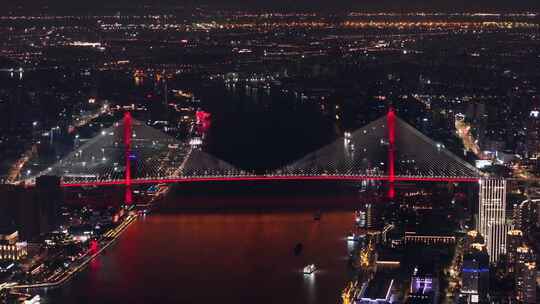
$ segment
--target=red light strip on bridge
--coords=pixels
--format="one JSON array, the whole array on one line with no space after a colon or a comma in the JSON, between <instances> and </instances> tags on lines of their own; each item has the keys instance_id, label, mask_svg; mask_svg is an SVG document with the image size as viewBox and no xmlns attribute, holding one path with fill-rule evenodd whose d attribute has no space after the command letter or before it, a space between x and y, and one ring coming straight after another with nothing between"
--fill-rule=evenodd
<instances>
[{"instance_id":1,"label":"red light strip on bridge","mask_svg":"<svg viewBox=\"0 0 540 304\"><path fill-rule=\"evenodd\" d=\"M158 184L163 183L167 184L180 183L211 182L231 182L254 181L351 181L351 182L368 180L377 181L390 181L390 177L386 176L338 176L323 175L319 176L248 176L226 177L212 177L174 178L152 179L130 179L129 185L152 184ZM465 182L470 183L479 181L479 178L459 177L405 177L395 176L392 181L411 182L445 182L460 183ZM67 183L62 183L62 187L81 187L104 186L128 185L126 180L117 180L113 181L101 181L89 182Z\"/></svg>"}]
</instances>

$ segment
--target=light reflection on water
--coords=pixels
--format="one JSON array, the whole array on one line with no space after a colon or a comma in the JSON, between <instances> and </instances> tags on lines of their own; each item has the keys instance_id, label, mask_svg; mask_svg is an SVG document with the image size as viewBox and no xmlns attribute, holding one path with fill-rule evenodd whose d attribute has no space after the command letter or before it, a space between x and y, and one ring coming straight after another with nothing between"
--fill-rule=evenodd
<instances>
[{"instance_id":1,"label":"light reflection on water","mask_svg":"<svg viewBox=\"0 0 540 304\"><path fill-rule=\"evenodd\" d=\"M345 235L352 229L351 212L347 211L324 212L323 220L313 221L313 212L273 212L269 213L251 212L219 214L215 213L172 214L152 214L130 226L116 244L106 250L105 254L91 263L89 267L64 287L49 293L52 303L212 303L216 302L269 304L274 303L337 303L349 277L347 257L354 251L355 244L345 240ZM301 268L313 262L319 270L313 275L304 275ZM298 242L304 244L300 256L294 256L293 249Z\"/></svg>"}]
</instances>

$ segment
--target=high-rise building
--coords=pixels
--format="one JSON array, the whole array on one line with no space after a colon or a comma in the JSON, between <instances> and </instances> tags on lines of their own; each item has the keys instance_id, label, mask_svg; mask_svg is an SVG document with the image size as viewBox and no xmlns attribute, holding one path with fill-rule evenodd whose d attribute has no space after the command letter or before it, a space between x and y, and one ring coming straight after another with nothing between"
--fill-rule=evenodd
<instances>
[{"instance_id":1,"label":"high-rise building","mask_svg":"<svg viewBox=\"0 0 540 304\"><path fill-rule=\"evenodd\" d=\"M367 204L366 205L366 222L367 228L374 228L377 226L377 222L375 206L373 204L369 203Z\"/></svg>"},{"instance_id":2,"label":"high-rise building","mask_svg":"<svg viewBox=\"0 0 540 304\"><path fill-rule=\"evenodd\" d=\"M12 226L15 222L16 213L14 208L17 196L17 187L13 185L5 184L0 184L0 229L5 228Z\"/></svg>"},{"instance_id":3,"label":"high-rise building","mask_svg":"<svg viewBox=\"0 0 540 304\"><path fill-rule=\"evenodd\" d=\"M540 100L537 96L533 99L533 103L529 113L529 116L527 122L527 129L526 140L527 154L529 158L540 158Z\"/></svg>"},{"instance_id":4,"label":"high-rise building","mask_svg":"<svg viewBox=\"0 0 540 304\"><path fill-rule=\"evenodd\" d=\"M509 224L503 223L490 222L488 225L488 231L486 239L486 243L489 255L490 255L490 262L496 263L501 255L506 253L506 240L508 232L511 228Z\"/></svg>"},{"instance_id":5,"label":"high-rise building","mask_svg":"<svg viewBox=\"0 0 540 304\"><path fill-rule=\"evenodd\" d=\"M478 243L476 243L471 246L470 250L466 251L463 257L463 263L461 272L462 282L461 294L467 299L467 303L477 303L486 299L489 286L489 256L485 246Z\"/></svg>"},{"instance_id":6,"label":"high-rise building","mask_svg":"<svg viewBox=\"0 0 540 304\"><path fill-rule=\"evenodd\" d=\"M522 246L523 242L523 234L521 230L514 229L509 231L508 230L507 239L507 247L506 251L507 255L507 263L508 261L507 270L510 274L511 273L515 272L515 266L517 258L517 249Z\"/></svg>"},{"instance_id":7,"label":"high-rise building","mask_svg":"<svg viewBox=\"0 0 540 304\"><path fill-rule=\"evenodd\" d=\"M515 280L516 300L521 303L536 303L536 269L535 256L533 250L526 246L517 247L517 258L515 266Z\"/></svg>"},{"instance_id":8,"label":"high-rise building","mask_svg":"<svg viewBox=\"0 0 540 304\"><path fill-rule=\"evenodd\" d=\"M522 278L523 285L521 294L522 296L521 302L528 304L536 304L537 297L536 295L536 291L537 279L536 281L537 273L536 262L529 262L523 265L525 266L521 269L519 274Z\"/></svg>"},{"instance_id":9,"label":"high-rise building","mask_svg":"<svg viewBox=\"0 0 540 304\"><path fill-rule=\"evenodd\" d=\"M60 185L60 178L56 176L41 176L36 179L36 195L35 199L41 207L43 216L41 219L41 227L42 233L51 231L57 228L59 224L60 207L63 197L62 191Z\"/></svg>"},{"instance_id":10,"label":"high-rise building","mask_svg":"<svg viewBox=\"0 0 540 304\"><path fill-rule=\"evenodd\" d=\"M536 215L535 224L537 228L540 228L540 198L532 198L531 200L536 206ZM540 194L540 191L539 192Z\"/></svg>"},{"instance_id":11,"label":"high-rise building","mask_svg":"<svg viewBox=\"0 0 540 304\"><path fill-rule=\"evenodd\" d=\"M63 198L62 191L60 187L60 178L53 176L41 176L36 179L36 187L32 189L26 189L18 187L12 191L13 206L17 209L15 221L23 240L31 240L40 235L51 231L57 228L59 224L59 216L60 212L59 208Z\"/></svg>"},{"instance_id":12,"label":"high-rise building","mask_svg":"<svg viewBox=\"0 0 540 304\"><path fill-rule=\"evenodd\" d=\"M0 191L3 199L0 202L0 219L2 223L12 223L18 230L19 237L24 240L29 240L38 234L39 221L40 217L39 213L32 208L34 205L34 189L30 188L25 188L21 186L9 185L3 185Z\"/></svg>"},{"instance_id":13,"label":"high-rise building","mask_svg":"<svg viewBox=\"0 0 540 304\"><path fill-rule=\"evenodd\" d=\"M57 228L59 225L60 206L63 199L63 194L60 185L60 178L53 176L41 176L36 179L36 186L32 188L26 188L22 186L6 185L2 185L0 189L2 200L0 200L0 228L10 228L15 227L21 240L28 241L32 240L41 234L49 232Z\"/></svg>"},{"instance_id":14,"label":"high-rise building","mask_svg":"<svg viewBox=\"0 0 540 304\"><path fill-rule=\"evenodd\" d=\"M376 212L374 204L368 203L361 207L361 209L356 212L356 221L359 227L366 228L375 228L377 227L377 223Z\"/></svg>"},{"instance_id":15,"label":"high-rise building","mask_svg":"<svg viewBox=\"0 0 540 304\"><path fill-rule=\"evenodd\" d=\"M522 231L525 236L529 235L531 231L534 227L536 223L537 217L537 203L532 200L526 200L518 204L514 204L513 209L513 215L512 219L514 227Z\"/></svg>"},{"instance_id":16,"label":"high-rise building","mask_svg":"<svg viewBox=\"0 0 540 304\"><path fill-rule=\"evenodd\" d=\"M509 228L505 221L506 199L506 181L502 179L480 179L479 202L479 219L477 224L478 230L486 240L487 249L489 256L491 262L496 262L501 254L505 253L506 245L506 235Z\"/></svg>"}]
</instances>

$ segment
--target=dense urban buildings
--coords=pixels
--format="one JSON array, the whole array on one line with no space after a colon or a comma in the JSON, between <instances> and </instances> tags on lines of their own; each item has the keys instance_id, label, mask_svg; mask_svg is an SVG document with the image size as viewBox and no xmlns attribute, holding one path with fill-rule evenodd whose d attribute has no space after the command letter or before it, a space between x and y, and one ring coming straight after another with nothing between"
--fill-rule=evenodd
<instances>
[{"instance_id":1,"label":"dense urban buildings","mask_svg":"<svg viewBox=\"0 0 540 304\"><path fill-rule=\"evenodd\" d=\"M83 2L30 0L5 4L0 15L0 303L310 303L376 304L389 303L538 303L540 235L540 7L531 1L471 1L459 7L449 1L336 1L332 2L238 1L106 1Z\"/></svg>"}]
</instances>

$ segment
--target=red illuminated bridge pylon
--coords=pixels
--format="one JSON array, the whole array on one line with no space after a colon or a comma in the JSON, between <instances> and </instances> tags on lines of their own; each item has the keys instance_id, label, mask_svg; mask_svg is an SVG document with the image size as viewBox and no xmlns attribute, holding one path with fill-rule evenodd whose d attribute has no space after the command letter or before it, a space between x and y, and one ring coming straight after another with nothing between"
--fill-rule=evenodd
<instances>
[{"instance_id":1,"label":"red illuminated bridge pylon","mask_svg":"<svg viewBox=\"0 0 540 304\"><path fill-rule=\"evenodd\" d=\"M395 130L395 119L396 121L395 113L392 107L389 107L387 115L388 140L388 198L392 199L395 198Z\"/></svg>"},{"instance_id":2,"label":"red illuminated bridge pylon","mask_svg":"<svg viewBox=\"0 0 540 304\"><path fill-rule=\"evenodd\" d=\"M124 204L128 205L132 204L132 194L131 171L131 145L133 133L132 132L132 120L130 112L126 111L124 115L124 137L125 159L125 195Z\"/></svg>"}]
</instances>

